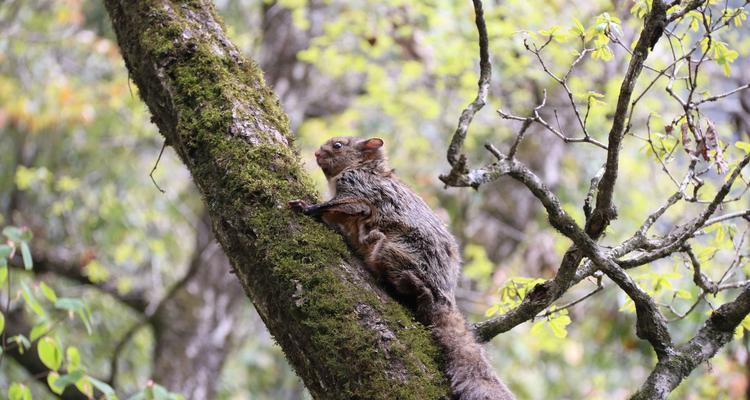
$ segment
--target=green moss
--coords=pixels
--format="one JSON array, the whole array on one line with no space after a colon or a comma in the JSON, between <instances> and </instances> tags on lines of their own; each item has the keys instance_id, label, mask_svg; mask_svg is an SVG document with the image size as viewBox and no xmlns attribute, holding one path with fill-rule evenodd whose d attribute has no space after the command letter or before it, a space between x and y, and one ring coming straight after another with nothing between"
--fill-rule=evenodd
<instances>
[{"instance_id":1,"label":"green moss","mask_svg":"<svg viewBox=\"0 0 750 400\"><path fill-rule=\"evenodd\" d=\"M343 399L358 398L420 399L441 397L446 394L447 386L438 364L440 354L427 329L415 322L405 309L393 301L383 302L376 295L342 279L343 272L332 267L343 263L350 253L340 236L310 218L291 214L286 205L289 200L299 198L315 200L315 188L302 169L297 154L284 144L272 144L284 139L290 141L287 117L280 108L276 97L264 84L261 71L254 62L239 62L195 32L202 28L179 17L187 8L203 6L201 2L185 1L172 9L142 10L148 27L139 37L150 57L161 62L175 96L170 104L149 104L153 107L173 107L177 120L171 143L188 166L213 216L219 216L231 232L223 242L246 286L264 293L266 311L273 317L266 321L275 333L283 331L289 335L278 335L277 339L308 383L316 384L314 376L322 376L326 382L341 385L338 391L329 396ZM383 355L379 335L363 326L356 310L359 304L368 304L396 336L387 349L389 359ZM409 380L409 385L398 385L387 373L392 358L402 363ZM234 124L244 120L263 144L251 143ZM295 323L273 326L281 320L280 316L292 316ZM304 348L304 356L294 353L293 348ZM350 381L355 370L361 381ZM276 134L263 133L271 128Z\"/></svg>"}]
</instances>

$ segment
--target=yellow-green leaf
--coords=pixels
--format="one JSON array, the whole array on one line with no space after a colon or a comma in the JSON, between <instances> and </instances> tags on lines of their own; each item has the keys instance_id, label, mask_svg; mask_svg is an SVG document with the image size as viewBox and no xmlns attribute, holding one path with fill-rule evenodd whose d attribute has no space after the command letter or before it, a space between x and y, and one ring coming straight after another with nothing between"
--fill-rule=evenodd
<instances>
[{"instance_id":1,"label":"yellow-green leaf","mask_svg":"<svg viewBox=\"0 0 750 400\"><path fill-rule=\"evenodd\" d=\"M47 380L48 386L53 393L58 394L62 394L64 390L64 386L60 385L58 381L59 381L60 375L56 372L50 372L47 377Z\"/></svg>"},{"instance_id":2,"label":"yellow-green leaf","mask_svg":"<svg viewBox=\"0 0 750 400\"><path fill-rule=\"evenodd\" d=\"M67 362L67 369L70 370L77 369L80 365L80 354L77 348L73 346L69 346L66 350Z\"/></svg>"},{"instance_id":3,"label":"yellow-green leaf","mask_svg":"<svg viewBox=\"0 0 750 400\"><path fill-rule=\"evenodd\" d=\"M43 282L40 282L40 288L43 294L49 301L53 303L57 301L57 296L54 290L47 285Z\"/></svg>"},{"instance_id":4,"label":"yellow-green leaf","mask_svg":"<svg viewBox=\"0 0 750 400\"><path fill-rule=\"evenodd\" d=\"M499 309L499 305L498 304L494 304L486 310L485 315L486 317L490 317L497 313Z\"/></svg>"},{"instance_id":5,"label":"yellow-green leaf","mask_svg":"<svg viewBox=\"0 0 750 400\"><path fill-rule=\"evenodd\" d=\"M32 396L29 388L22 384L18 383L14 383L9 386L8 392L8 396L9 400L32 400Z\"/></svg>"},{"instance_id":6,"label":"yellow-green leaf","mask_svg":"<svg viewBox=\"0 0 750 400\"><path fill-rule=\"evenodd\" d=\"M62 351L59 344L55 339L48 337L43 337L38 344L38 353L41 360L44 364L46 366L52 370L57 371L61 367L63 359Z\"/></svg>"},{"instance_id":7,"label":"yellow-green leaf","mask_svg":"<svg viewBox=\"0 0 750 400\"><path fill-rule=\"evenodd\" d=\"M33 263L31 253L27 242L23 240L20 244L20 246L24 268L27 270L31 270L33 267Z\"/></svg>"}]
</instances>

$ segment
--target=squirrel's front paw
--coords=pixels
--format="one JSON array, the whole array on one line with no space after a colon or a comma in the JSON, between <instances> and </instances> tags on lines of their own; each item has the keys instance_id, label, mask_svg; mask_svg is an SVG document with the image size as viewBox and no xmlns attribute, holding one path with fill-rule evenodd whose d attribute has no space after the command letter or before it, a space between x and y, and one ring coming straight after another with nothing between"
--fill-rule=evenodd
<instances>
[{"instance_id":1,"label":"squirrel's front paw","mask_svg":"<svg viewBox=\"0 0 750 400\"><path fill-rule=\"evenodd\" d=\"M294 211L297 212L304 212L308 205L304 200L296 199L298 200L292 200L288 202L288 207Z\"/></svg>"}]
</instances>

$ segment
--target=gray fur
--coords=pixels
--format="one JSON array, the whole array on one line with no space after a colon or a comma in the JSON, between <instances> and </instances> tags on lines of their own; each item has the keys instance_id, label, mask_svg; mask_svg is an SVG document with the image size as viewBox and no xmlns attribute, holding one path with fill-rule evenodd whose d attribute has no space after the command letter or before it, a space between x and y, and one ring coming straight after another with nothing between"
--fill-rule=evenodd
<instances>
[{"instance_id":1,"label":"gray fur","mask_svg":"<svg viewBox=\"0 0 750 400\"><path fill-rule=\"evenodd\" d=\"M513 400L513 395L495 375L480 345L475 341L455 303L455 290L461 263L456 240L427 204L413 191L399 180L388 166L382 148L383 140L341 137L328 140L316 153L318 162L335 191L332 200L311 206L299 200L290 202L290 206L311 215L319 216L328 224L337 229L364 258L369 269L397 294L398 299L414 307L420 320L432 326L433 334L446 353L446 372L450 380L454 398L461 400Z\"/></svg>"}]
</instances>

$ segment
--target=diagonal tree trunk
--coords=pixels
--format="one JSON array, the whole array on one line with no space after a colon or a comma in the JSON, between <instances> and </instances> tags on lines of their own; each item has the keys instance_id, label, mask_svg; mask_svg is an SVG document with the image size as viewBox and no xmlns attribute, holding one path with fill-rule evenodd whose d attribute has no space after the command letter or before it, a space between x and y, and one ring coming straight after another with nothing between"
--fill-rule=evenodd
<instances>
[{"instance_id":1,"label":"diagonal tree trunk","mask_svg":"<svg viewBox=\"0 0 750 400\"><path fill-rule=\"evenodd\" d=\"M314 198L316 193L306 178L291 144L287 120L272 92L263 84L262 73L252 61L243 58L225 35L209 1L129 0L106 0L107 5L126 64L166 141L173 147L189 169L206 202L215 233L235 269L244 290L314 397L351 399L438 398L449 392L439 364L440 354L427 329L414 322L410 314L373 285L337 235L308 218L294 216L284 206L292 198Z\"/></svg>"}]
</instances>

